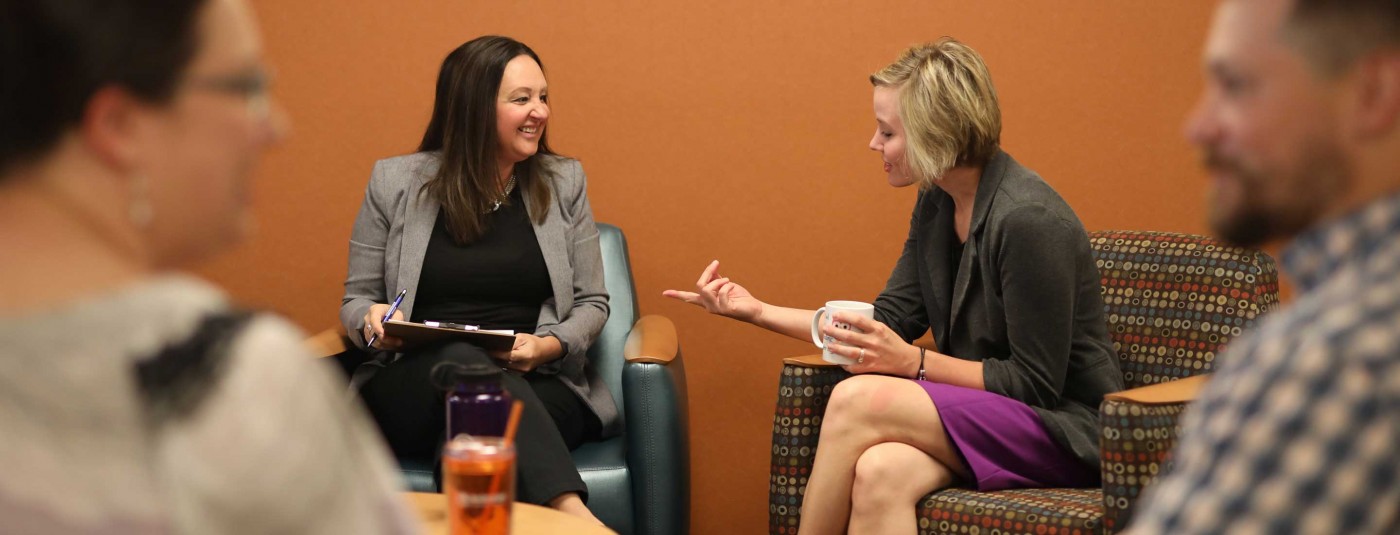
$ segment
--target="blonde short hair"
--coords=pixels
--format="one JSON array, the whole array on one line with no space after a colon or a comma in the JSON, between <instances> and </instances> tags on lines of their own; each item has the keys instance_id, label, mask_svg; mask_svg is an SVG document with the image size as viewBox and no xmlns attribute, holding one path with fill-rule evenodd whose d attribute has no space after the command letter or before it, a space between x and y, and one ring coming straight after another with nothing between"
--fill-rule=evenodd
<instances>
[{"instance_id":1,"label":"blonde short hair","mask_svg":"<svg viewBox=\"0 0 1400 535\"><path fill-rule=\"evenodd\" d=\"M950 37L943 37L937 41L910 47L894 62L869 77L873 86L897 88L899 93L899 116L905 128L907 139L905 163L924 188L933 185L951 168L961 165L983 165L995 155L999 148L1001 120L997 96L989 73L980 55L970 47Z\"/></svg>"}]
</instances>

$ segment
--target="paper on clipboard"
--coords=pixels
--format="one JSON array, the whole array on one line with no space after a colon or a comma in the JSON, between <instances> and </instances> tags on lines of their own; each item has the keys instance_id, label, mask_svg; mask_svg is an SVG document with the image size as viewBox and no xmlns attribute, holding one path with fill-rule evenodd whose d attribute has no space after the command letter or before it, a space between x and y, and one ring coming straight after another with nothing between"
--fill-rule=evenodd
<instances>
[{"instance_id":1,"label":"paper on clipboard","mask_svg":"<svg viewBox=\"0 0 1400 535\"><path fill-rule=\"evenodd\" d=\"M484 330L469 326L447 323L429 322L433 325L397 320L384 321L384 334L402 339L404 344L404 350L449 339L461 339L472 343L486 350L511 350L514 345L515 335L513 331L503 330Z\"/></svg>"}]
</instances>

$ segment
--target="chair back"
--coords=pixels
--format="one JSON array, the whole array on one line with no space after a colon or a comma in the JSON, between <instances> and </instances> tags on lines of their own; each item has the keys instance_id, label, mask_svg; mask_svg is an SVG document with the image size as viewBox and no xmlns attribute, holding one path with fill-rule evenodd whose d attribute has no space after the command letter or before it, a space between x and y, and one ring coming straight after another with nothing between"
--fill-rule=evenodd
<instances>
[{"instance_id":1,"label":"chair back","mask_svg":"<svg viewBox=\"0 0 1400 535\"><path fill-rule=\"evenodd\" d=\"M1090 241L1100 275L1106 318L1128 389L1211 372L1221 349L1261 315L1278 306L1278 278L1274 260L1258 250L1230 246L1205 236L1147 231L1098 231L1090 233Z\"/></svg>"},{"instance_id":2,"label":"chair back","mask_svg":"<svg viewBox=\"0 0 1400 535\"><path fill-rule=\"evenodd\" d=\"M587 353L589 359L595 370L607 385L616 403L619 417L624 413L624 394L622 386L622 374L625 363L624 348L628 335L640 315L630 265L630 259L626 239L619 227L599 222L598 227L606 288L609 294L610 313L608 319L599 335Z\"/></svg>"}]
</instances>

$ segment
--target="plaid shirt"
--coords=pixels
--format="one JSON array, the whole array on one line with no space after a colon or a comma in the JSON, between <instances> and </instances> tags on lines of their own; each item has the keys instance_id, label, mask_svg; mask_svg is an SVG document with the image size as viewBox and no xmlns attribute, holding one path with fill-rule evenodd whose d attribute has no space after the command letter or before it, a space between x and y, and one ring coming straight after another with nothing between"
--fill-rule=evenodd
<instances>
[{"instance_id":1,"label":"plaid shirt","mask_svg":"<svg viewBox=\"0 0 1400 535\"><path fill-rule=\"evenodd\" d=\"M1132 527L1135 534L1400 533L1400 353L1400 196L1392 196L1302 234L1283 254L1283 266L1293 277L1300 292L1295 304L1266 318L1222 356L1222 365L1183 419L1183 437L1174 454L1174 467L1146 495Z\"/></svg>"}]
</instances>

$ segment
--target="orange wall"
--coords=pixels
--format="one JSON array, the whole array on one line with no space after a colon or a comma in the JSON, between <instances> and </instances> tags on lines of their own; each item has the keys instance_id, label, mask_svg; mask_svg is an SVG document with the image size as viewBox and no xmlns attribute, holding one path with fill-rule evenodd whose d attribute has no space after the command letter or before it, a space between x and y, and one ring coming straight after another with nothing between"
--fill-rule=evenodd
<instances>
[{"instance_id":1,"label":"orange wall","mask_svg":"<svg viewBox=\"0 0 1400 535\"><path fill-rule=\"evenodd\" d=\"M883 285L904 238L915 191L885 186L878 156L865 149L874 127L867 76L909 45L950 33L983 53L999 89L1004 113L1004 146L1021 162L1038 171L1075 207L1087 227L1204 232L1202 203L1205 183L1179 127L1201 84L1197 59L1213 2L1173 0L1126 2L1055 1L840 1L565 2L255 0L271 62L278 72L276 94L294 122L291 140L268 156L256 179L257 236L201 270L247 304L284 313L309 330L335 324L350 230L373 161L413 150L426 123L437 66L449 49L486 32L513 36L531 45L544 58L554 103L551 136L556 148L585 162L596 219L620 225L629 237L643 313L665 313L677 322L687 363L691 393L693 524L695 533L762 532L766 525L767 462L780 357L813 352L812 347L662 299L661 290L691 284L709 259L722 259L724 272L770 302L814 308L829 298L872 299Z\"/></svg>"}]
</instances>

